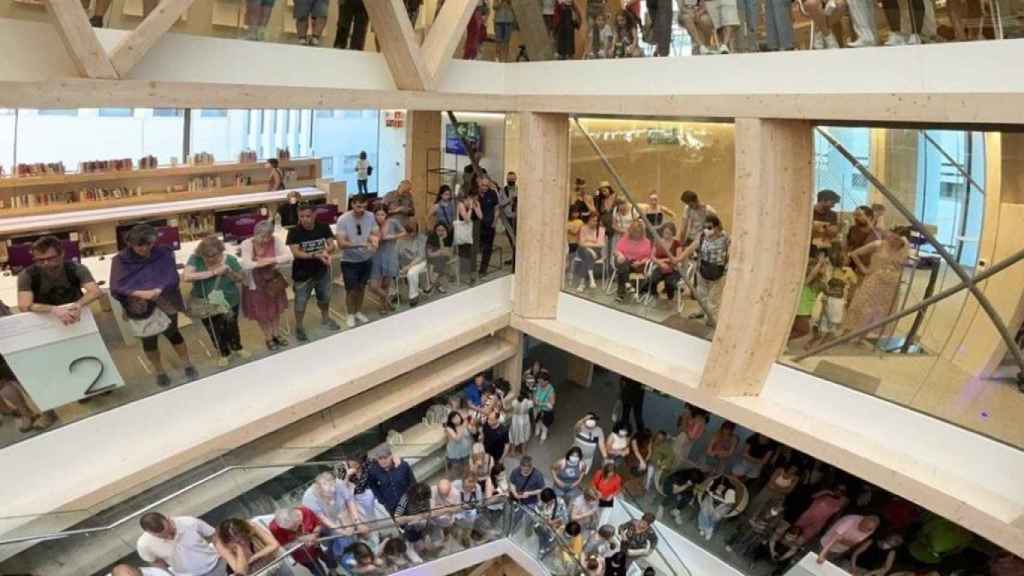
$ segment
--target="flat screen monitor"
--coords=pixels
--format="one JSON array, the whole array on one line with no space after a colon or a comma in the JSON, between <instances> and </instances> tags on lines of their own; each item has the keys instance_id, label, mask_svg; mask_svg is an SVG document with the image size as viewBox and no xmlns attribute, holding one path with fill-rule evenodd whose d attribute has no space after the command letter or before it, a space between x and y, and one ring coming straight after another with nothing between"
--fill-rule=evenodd
<instances>
[{"instance_id":1,"label":"flat screen monitor","mask_svg":"<svg viewBox=\"0 0 1024 576\"><path fill-rule=\"evenodd\" d=\"M241 208L243 209L238 209L218 211L214 213L214 228L215 232L224 232L224 224L226 220L232 217L251 215L255 213L253 208Z\"/></svg>"},{"instance_id":2,"label":"flat screen monitor","mask_svg":"<svg viewBox=\"0 0 1024 576\"><path fill-rule=\"evenodd\" d=\"M167 226L167 219L157 219L155 220L150 220L117 225L115 229L115 235L118 251L122 250L126 247L125 236L133 227L142 224L147 224L157 229L159 237L159 229Z\"/></svg>"},{"instance_id":3,"label":"flat screen monitor","mask_svg":"<svg viewBox=\"0 0 1024 576\"><path fill-rule=\"evenodd\" d=\"M267 216L256 213L250 213L248 214L227 216L223 219L222 226L222 230L225 242L240 242L253 236L255 225L262 221L267 220Z\"/></svg>"},{"instance_id":4,"label":"flat screen monitor","mask_svg":"<svg viewBox=\"0 0 1024 576\"><path fill-rule=\"evenodd\" d=\"M480 153L483 153L483 142L481 128L479 124L474 122L463 122L456 125L446 124L445 137L445 152L449 154L468 156L467 152L462 143L462 139L466 140L470 146Z\"/></svg>"},{"instance_id":5,"label":"flat screen monitor","mask_svg":"<svg viewBox=\"0 0 1024 576\"><path fill-rule=\"evenodd\" d=\"M334 204L323 204L315 207L314 211L316 222L333 225L335 224L338 218L338 206Z\"/></svg>"},{"instance_id":6,"label":"flat screen monitor","mask_svg":"<svg viewBox=\"0 0 1024 576\"><path fill-rule=\"evenodd\" d=\"M162 226L157 228L157 235L156 246L164 246L176 251L180 249L181 245L179 228L175 226Z\"/></svg>"},{"instance_id":7,"label":"flat screen monitor","mask_svg":"<svg viewBox=\"0 0 1024 576\"><path fill-rule=\"evenodd\" d=\"M17 273L31 265L33 262L33 257L31 249L33 243L19 243L8 246L8 263L13 273ZM65 262L72 262L81 263L81 258L80 249L78 241L66 240L62 240Z\"/></svg>"}]
</instances>

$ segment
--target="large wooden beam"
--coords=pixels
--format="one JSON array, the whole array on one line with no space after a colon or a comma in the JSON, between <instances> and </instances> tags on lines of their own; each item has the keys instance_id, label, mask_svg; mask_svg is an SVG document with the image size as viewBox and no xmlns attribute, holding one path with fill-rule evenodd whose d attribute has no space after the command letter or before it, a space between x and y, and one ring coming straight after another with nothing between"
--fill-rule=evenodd
<instances>
[{"instance_id":1,"label":"large wooden beam","mask_svg":"<svg viewBox=\"0 0 1024 576\"><path fill-rule=\"evenodd\" d=\"M430 72L421 53L420 47L402 0L376 0L364 3L371 20L374 32L390 69L396 86L402 90L428 90L432 88Z\"/></svg>"},{"instance_id":2,"label":"large wooden beam","mask_svg":"<svg viewBox=\"0 0 1024 576\"><path fill-rule=\"evenodd\" d=\"M147 15L137 28L119 42L111 53L110 58L114 68L119 76L125 77L132 68L141 61L145 55L188 9L195 0L162 0L152 12Z\"/></svg>"},{"instance_id":3,"label":"large wooden beam","mask_svg":"<svg viewBox=\"0 0 1024 576\"><path fill-rule=\"evenodd\" d=\"M431 79L428 85L433 89L437 84L453 58L454 52L464 33L477 4L477 0L447 0L436 17L429 30L422 46L423 58Z\"/></svg>"},{"instance_id":4,"label":"large wooden beam","mask_svg":"<svg viewBox=\"0 0 1024 576\"><path fill-rule=\"evenodd\" d=\"M738 118L735 125L736 182L730 263L712 347L700 385L722 396L758 395L770 368L785 345L793 319L806 267L809 241L812 197L812 167L813 149L812 128L810 122Z\"/></svg>"},{"instance_id":5,"label":"large wooden beam","mask_svg":"<svg viewBox=\"0 0 1024 576\"><path fill-rule=\"evenodd\" d=\"M518 27L518 37L521 44L526 46L528 55L531 61L545 61L553 59L553 41L541 14L537 9L537 2L533 0L512 0L512 5ZM514 57L518 52L518 47L513 47L510 55Z\"/></svg>"},{"instance_id":6,"label":"large wooden beam","mask_svg":"<svg viewBox=\"0 0 1024 576\"><path fill-rule=\"evenodd\" d=\"M567 116L522 112L519 119L520 132L519 181L516 264L513 311L524 318L555 318L562 283L565 257L565 222L567 217L569 166L569 125Z\"/></svg>"},{"instance_id":7,"label":"large wooden beam","mask_svg":"<svg viewBox=\"0 0 1024 576\"><path fill-rule=\"evenodd\" d=\"M50 17L68 53L81 76L88 78L103 79L117 79L118 75L104 48L100 43L79 0L48 0L47 5Z\"/></svg>"}]
</instances>

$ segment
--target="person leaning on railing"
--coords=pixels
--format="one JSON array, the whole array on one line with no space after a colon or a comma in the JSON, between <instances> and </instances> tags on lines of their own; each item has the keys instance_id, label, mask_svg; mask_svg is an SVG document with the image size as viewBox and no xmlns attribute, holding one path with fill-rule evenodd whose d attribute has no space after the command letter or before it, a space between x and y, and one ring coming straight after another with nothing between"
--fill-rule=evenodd
<instances>
[{"instance_id":1,"label":"person leaning on railing","mask_svg":"<svg viewBox=\"0 0 1024 576\"><path fill-rule=\"evenodd\" d=\"M320 546L318 539L328 534L325 528L312 510L303 506L279 509L269 527L270 532L280 544L286 548L291 548L295 542L303 544L300 548L293 550L290 554L293 560L304 567L313 575L323 574L323 566L332 571L337 569L337 561L330 546L325 549Z\"/></svg>"},{"instance_id":2,"label":"person leaning on railing","mask_svg":"<svg viewBox=\"0 0 1024 576\"><path fill-rule=\"evenodd\" d=\"M220 523L213 538L213 546L227 564L231 574L242 575L252 574L271 565L281 553L282 547L268 530L254 521L237 518L229 518ZM267 576L292 576L293 572L287 563L281 562L267 572Z\"/></svg>"}]
</instances>

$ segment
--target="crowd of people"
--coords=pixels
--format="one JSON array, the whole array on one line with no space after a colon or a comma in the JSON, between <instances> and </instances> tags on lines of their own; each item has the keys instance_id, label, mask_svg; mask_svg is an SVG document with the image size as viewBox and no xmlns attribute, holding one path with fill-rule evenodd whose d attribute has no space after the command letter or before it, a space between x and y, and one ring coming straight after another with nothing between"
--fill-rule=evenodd
<instances>
[{"instance_id":1,"label":"crowd of people","mask_svg":"<svg viewBox=\"0 0 1024 576\"><path fill-rule=\"evenodd\" d=\"M685 210L679 219L671 209L660 203L657 192L651 192L646 202L634 206L607 181L602 181L594 192L588 191L584 179L577 179L568 217L567 238L569 280L581 294L599 288L597 276L614 284L617 302L625 303L631 292L636 300L653 299L663 292L670 305L679 291L700 301L699 309L689 316L694 319L704 319L710 326L714 321L705 314L717 315L728 265L730 240L717 213L692 190L683 191L680 198Z\"/></svg>"},{"instance_id":2,"label":"crowd of people","mask_svg":"<svg viewBox=\"0 0 1024 576\"><path fill-rule=\"evenodd\" d=\"M226 518L214 527L199 519L148 512L140 518L139 557L150 565L141 568L123 564L114 568L113 576L150 575L155 568L196 575L253 574L289 554L291 562L280 562L268 573L289 576L292 562L315 574L383 574L505 535L534 547L539 558L558 573L597 576L625 575L634 562L646 574L656 573L646 559L660 544L655 522L660 515L683 531L689 524L707 541L719 534L734 565L768 567L772 575L781 575L810 552L855 574L875 576L1020 575L1024 562L1009 554L980 555L971 550L975 535L955 524L756 432L744 439L732 422L722 420L712 429L713 416L695 406L685 406L673 430L651 431L644 421L645 387L622 376L619 408L606 432L597 413L588 413L573 423L556 419L556 393L548 371L535 361L526 371L520 391L480 374L449 398L439 419L446 435L446 468L428 481L418 479L409 463L393 454L388 443L318 474L297 502L258 518ZM545 444L554 426L566 427L564 455L542 468L529 453L531 443ZM642 513L616 526L612 521L615 500L627 496Z\"/></svg>"},{"instance_id":3,"label":"crowd of people","mask_svg":"<svg viewBox=\"0 0 1024 576\"><path fill-rule=\"evenodd\" d=\"M220 368L253 356L241 338L240 321L243 317L257 324L268 352L280 349L310 340L306 309L313 295L319 314L318 330L325 333L341 330L331 306L337 267L332 263L340 258L340 278L345 290L344 324L350 329L367 322L368 293L381 316L394 312L400 299L399 280L407 286L406 303L416 307L425 293L445 294L454 279L471 285L490 271L499 217L513 247L517 192L516 175L510 172L501 188L488 177L467 170L456 199L447 185L442 187L429 213L430 233L420 232L411 182L405 181L380 200L361 193L350 198L350 205L333 226L317 220L316 205L304 203L296 191L277 209L277 218L287 234L280 234L273 218L255 223L253 234L233 250L216 234L201 239L180 272L173 250L157 243L157 230L149 224L138 224L124 234L124 249L113 256L108 286L129 330L139 341L157 387L173 384L159 340L167 340L187 382L200 377L179 324L181 313L204 326ZM88 267L65 259L63 242L46 234L32 244L33 264L18 273L18 310L52 315L65 325L79 322L83 310L103 295ZM0 357L0 411L14 415L20 433L49 428L58 420L53 410L37 411L6 363ZM277 164L271 161L271 188L284 188ZM294 295L291 307L294 321L289 332L283 316L289 309L289 288ZM360 181L365 181L366 167L358 165ZM0 302L0 316L13 312ZM187 293L182 288L182 281L191 286Z\"/></svg>"},{"instance_id":4,"label":"crowd of people","mask_svg":"<svg viewBox=\"0 0 1024 576\"><path fill-rule=\"evenodd\" d=\"M825 189L818 192L813 209L813 220L809 258L796 317L790 335L790 342L801 341L805 347L811 347L871 326L893 312L905 266L910 261L910 229L904 226L886 227L886 207L881 204L857 206L849 222L844 222L835 210L841 197L833 190ZM855 340L862 341L872 333L867 333Z\"/></svg>"}]
</instances>

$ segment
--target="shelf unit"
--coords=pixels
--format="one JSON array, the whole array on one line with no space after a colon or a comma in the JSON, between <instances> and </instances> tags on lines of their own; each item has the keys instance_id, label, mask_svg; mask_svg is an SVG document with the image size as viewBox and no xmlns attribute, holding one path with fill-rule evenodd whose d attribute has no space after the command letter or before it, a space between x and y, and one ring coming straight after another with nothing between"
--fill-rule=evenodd
<instances>
[{"instance_id":1,"label":"shelf unit","mask_svg":"<svg viewBox=\"0 0 1024 576\"><path fill-rule=\"evenodd\" d=\"M118 223L133 216L122 217L116 209L108 219L102 210L160 205L161 217L178 222L184 240L197 238L211 232L214 212L239 207L238 203L201 202L226 197L243 197L249 194L267 193L270 173L263 160L256 162L169 166L152 169L0 178L0 198L6 206L0 211L0 264L7 261L6 248L9 238L45 232L71 232L79 240L84 256L110 253L116 250L115 228ZM100 186L107 188L122 187L130 189L141 188L141 195L69 202L40 203L30 206L15 208L8 207L12 198L26 194L37 195L68 192ZM321 160L317 158L299 158L279 162L286 175L286 187L290 189L314 187L321 176ZM220 176L222 186L189 191L187 187L191 178ZM236 176L248 178L251 183L235 186ZM285 200L275 196L265 203L269 207ZM64 214L71 218L44 218ZM125 214L147 211L127 210ZM34 221L40 226L24 226ZM187 223L198 223L191 230Z\"/></svg>"}]
</instances>

